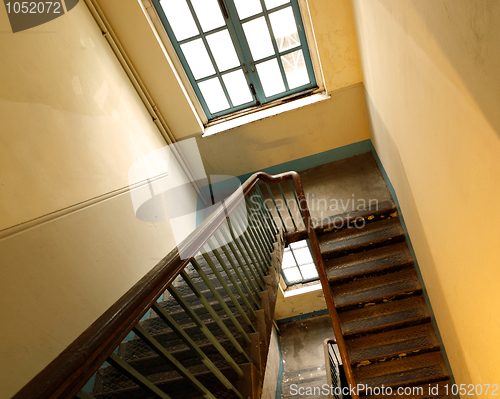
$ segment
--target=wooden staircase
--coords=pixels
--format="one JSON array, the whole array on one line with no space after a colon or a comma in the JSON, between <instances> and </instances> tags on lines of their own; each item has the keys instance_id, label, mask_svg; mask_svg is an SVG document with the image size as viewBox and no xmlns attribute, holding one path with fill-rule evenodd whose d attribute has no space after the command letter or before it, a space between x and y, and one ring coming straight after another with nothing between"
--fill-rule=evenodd
<instances>
[{"instance_id":1,"label":"wooden staircase","mask_svg":"<svg viewBox=\"0 0 500 399\"><path fill-rule=\"evenodd\" d=\"M225 284L237 299L238 306L233 302L207 262L201 255L195 258L214 289L223 301L224 305L217 299L214 292L209 289L197 271L188 266L185 271L216 313L219 320L214 318L185 281L179 278L173 283L173 287L181 294L184 301L204 325L202 330L199 326L173 296L167 292L157 305L167 313L177 324L180 328L203 353L206 359L199 356L185 339L167 325L153 306L149 317L140 322L139 326L149 334L216 398L239 398L238 393L244 394L244 399L260 397L276 299L283 244L282 240L278 237L269 270L269 275L265 277L264 291L260 291L259 310L253 308L254 317L247 305L258 298L247 295L239 296L239 292L244 292L244 284L250 281L237 280L238 287L234 286L231 280L218 263L216 267ZM173 399L205 397L185 378L173 367L166 362L137 333L133 338L125 341L117 348L116 355L130 367L153 383L160 390L167 393ZM127 376L113 365L106 362L97 372L92 386L92 396L97 399L143 399L155 397L142 388L140 383ZM221 328L221 324L227 327L245 353L240 353ZM230 384L225 383L207 368L207 360L213 363L220 373ZM229 354L225 358L214 344L215 340ZM244 375L239 375L228 359L234 362L242 371ZM237 324L229 318L226 309L230 310L236 318ZM213 335L214 341L207 339L206 331ZM215 255L209 254L211 261L216 264ZM223 260L229 264L229 259L223 254ZM236 392L232 392L231 385L236 388ZM245 341L241 328L247 336ZM244 309L243 315L238 309Z\"/></svg>"},{"instance_id":2,"label":"wooden staircase","mask_svg":"<svg viewBox=\"0 0 500 399\"><path fill-rule=\"evenodd\" d=\"M349 359L349 378L353 377L355 385L367 387L423 387L422 393L399 395L406 398L445 398L449 376L422 292L422 288L393 202L379 205L378 209L347 215L338 228L338 218L324 221L321 226L300 231L296 226L312 226L309 210L305 206L306 199L299 176L295 171L272 176L258 171L241 186L244 198L235 192L176 248L172 251L90 326L56 358L15 395L14 399L144 399L223 398L260 399L273 321L284 243L282 234L289 233L286 213L268 209L258 183L276 184L285 200L281 183L291 183L293 200L302 211L296 221L284 200L295 231L286 236L289 242L308 237L319 272L326 298L332 298L328 305L338 340L346 343L339 348L343 359ZM439 393L428 392L428 384L437 384ZM248 219L239 209L240 205L246 208ZM268 190L272 203L276 206L272 191ZM360 396L375 397L362 390Z\"/></svg>"},{"instance_id":3,"label":"wooden staircase","mask_svg":"<svg viewBox=\"0 0 500 399\"><path fill-rule=\"evenodd\" d=\"M393 397L410 398L447 398L444 385L449 383L449 374L440 351L440 344L431 322L431 314L422 295L422 285L416 272L413 260L405 240L405 234L398 217L397 210L392 202L381 203L377 210L359 212L344 216L342 224L337 217L337 227L332 227L333 219L325 220L320 229L316 229L321 252L335 307L338 314L356 384L371 388L384 386L393 388ZM398 387L422 387L421 391L413 389L411 394L396 395ZM429 393L429 385L438 386L438 394ZM360 390L359 396L376 397Z\"/></svg>"}]
</instances>

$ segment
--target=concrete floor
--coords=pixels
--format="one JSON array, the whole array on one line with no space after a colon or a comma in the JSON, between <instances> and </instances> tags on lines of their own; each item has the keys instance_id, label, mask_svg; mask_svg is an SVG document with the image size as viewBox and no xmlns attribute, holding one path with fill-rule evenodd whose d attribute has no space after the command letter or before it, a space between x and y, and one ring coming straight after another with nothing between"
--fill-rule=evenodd
<instances>
[{"instance_id":1,"label":"concrete floor","mask_svg":"<svg viewBox=\"0 0 500 399\"><path fill-rule=\"evenodd\" d=\"M368 205L372 200L372 203L392 200L390 193L371 153L366 153L299 172L306 196L309 197L311 216L317 218L337 215L354 210L360 206ZM329 208L325 210L325 200Z\"/></svg>"},{"instance_id":2,"label":"concrete floor","mask_svg":"<svg viewBox=\"0 0 500 399\"><path fill-rule=\"evenodd\" d=\"M313 222L317 224L325 218L375 206L386 201L392 201L390 193L371 153L366 153L299 172ZM282 185L283 191L293 217L299 228L303 227L298 208L294 202L290 186L287 182ZM271 189L279 208L288 230L293 230L294 228L278 187L274 184ZM263 189L264 196L270 201L270 194Z\"/></svg>"},{"instance_id":3,"label":"concrete floor","mask_svg":"<svg viewBox=\"0 0 500 399\"><path fill-rule=\"evenodd\" d=\"M281 335L280 339L283 361L284 373L316 367L324 364L323 340L334 337L332 326L328 315L322 315L299 321L283 324L280 327Z\"/></svg>"},{"instance_id":4,"label":"concrete floor","mask_svg":"<svg viewBox=\"0 0 500 399\"><path fill-rule=\"evenodd\" d=\"M312 397L308 395L293 395L293 389L312 387L320 387L326 383L325 362L323 345L323 341L328 338L334 337L332 326L328 315L309 318L305 320L284 324L280 326L281 334L280 340L284 370L282 386L282 399L292 395L297 398L306 397Z\"/></svg>"}]
</instances>

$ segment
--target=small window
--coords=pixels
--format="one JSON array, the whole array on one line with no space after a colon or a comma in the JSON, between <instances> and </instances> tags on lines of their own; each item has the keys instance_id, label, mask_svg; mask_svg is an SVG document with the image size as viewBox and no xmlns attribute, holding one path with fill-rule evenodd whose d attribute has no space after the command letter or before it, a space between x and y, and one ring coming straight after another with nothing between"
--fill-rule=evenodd
<instances>
[{"instance_id":1,"label":"small window","mask_svg":"<svg viewBox=\"0 0 500 399\"><path fill-rule=\"evenodd\" d=\"M316 87L316 83L297 0L153 0L156 9L199 100L209 120L247 108L263 104Z\"/></svg>"},{"instance_id":2,"label":"small window","mask_svg":"<svg viewBox=\"0 0 500 399\"><path fill-rule=\"evenodd\" d=\"M284 251L282 265L282 275L287 286L300 283L304 283L315 280L319 278L317 271L307 240L303 240L290 244Z\"/></svg>"}]
</instances>

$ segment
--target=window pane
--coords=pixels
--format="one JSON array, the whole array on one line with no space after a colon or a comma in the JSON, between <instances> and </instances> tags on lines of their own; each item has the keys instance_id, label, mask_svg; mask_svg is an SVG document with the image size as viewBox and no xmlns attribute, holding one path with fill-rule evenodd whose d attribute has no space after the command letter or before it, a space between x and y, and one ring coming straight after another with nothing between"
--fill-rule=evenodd
<instances>
[{"instance_id":1,"label":"window pane","mask_svg":"<svg viewBox=\"0 0 500 399\"><path fill-rule=\"evenodd\" d=\"M221 11L217 0L191 0L192 5L196 13L196 15L203 31L206 32L220 27L225 25L225 21Z\"/></svg>"},{"instance_id":2,"label":"window pane","mask_svg":"<svg viewBox=\"0 0 500 399\"><path fill-rule=\"evenodd\" d=\"M285 91L285 87L279 66L276 57L270 60L256 65L260 80L266 97L270 97L281 92Z\"/></svg>"},{"instance_id":3,"label":"window pane","mask_svg":"<svg viewBox=\"0 0 500 399\"><path fill-rule=\"evenodd\" d=\"M228 31L226 28L225 30L209 35L206 38L213 56L216 62L219 71L223 71L239 66L240 64L237 54L230 36Z\"/></svg>"},{"instance_id":4,"label":"window pane","mask_svg":"<svg viewBox=\"0 0 500 399\"><path fill-rule=\"evenodd\" d=\"M290 244L289 247L293 249L294 250L302 248L308 247L307 242L306 240L302 240Z\"/></svg>"},{"instance_id":5,"label":"window pane","mask_svg":"<svg viewBox=\"0 0 500 399\"><path fill-rule=\"evenodd\" d=\"M269 16L273 32L279 51L284 51L295 47L300 46L300 40L298 35L297 28L292 9L291 6L270 14Z\"/></svg>"},{"instance_id":6,"label":"window pane","mask_svg":"<svg viewBox=\"0 0 500 399\"><path fill-rule=\"evenodd\" d=\"M233 0L236 7L240 20L244 19L251 16L262 12L261 4L259 0Z\"/></svg>"},{"instance_id":7,"label":"window pane","mask_svg":"<svg viewBox=\"0 0 500 399\"><path fill-rule=\"evenodd\" d=\"M310 251L308 247L296 250L293 251L296 260L298 264L298 265L302 265L306 264L314 262L313 261Z\"/></svg>"},{"instance_id":8,"label":"window pane","mask_svg":"<svg viewBox=\"0 0 500 399\"><path fill-rule=\"evenodd\" d=\"M292 254L289 249L285 249L284 254L283 252L282 269L289 268L297 265L294 258Z\"/></svg>"},{"instance_id":9,"label":"window pane","mask_svg":"<svg viewBox=\"0 0 500 399\"><path fill-rule=\"evenodd\" d=\"M185 57L193 74L195 79L199 79L215 74L215 70L209 56L202 39L198 39L185 43L180 46Z\"/></svg>"},{"instance_id":10,"label":"window pane","mask_svg":"<svg viewBox=\"0 0 500 399\"><path fill-rule=\"evenodd\" d=\"M203 96L211 113L213 114L228 108L230 107L224 92L221 84L218 78L213 78L202 82L201 81L198 85Z\"/></svg>"},{"instance_id":11,"label":"window pane","mask_svg":"<svg viewBox=\"0 0 500 399\"><path fill-rule=\"evenodd\" d=\"M161 0L160 4L177 39L179 41L198 35L199 32L192 15L186 2L186 0Z\"/></svg>"},{"instance_id":12,"label":"window pane","mask_svg":"<svg viewBox=\"0 0 500 399\"><path fill-rule=\"evenodd\" d=\"M223 80L232 102L234 106L238 106L252 101L253 99L243 72L241 69L236 71L226 74L222 76Z\"/></svg>"},{"instance_id":13,"label":"window pane","mask_svg":"<svg viewBox=\"0 0 500 399\"><path fill-rule=\"evenodd\" d=\"M314 264L310 264L308 265L300 266L300 270L304 279L306 280L310 279L317 278L319 277L315 266Z\"/></svg>"},{"instance_id":14,"label":"window pane","mask_svg":"<svg viewBox=\"0 0 500 399\"><path fill-rule=\"evenodd\" d=\"M290 0L265 0L265 4L267 9L269 10L276 7L284 4L289 3Z\"/></svg>"},{"instance_id":15,"label":"window pane","mask_svg":"<svg viewBox=\"0 0 500 399\"><path fill-rule=\"evenodd\" d=\"M302 50L298 50L291 53L281 56L281 58L290 90L291 89L310 83L308 74L307 69L303 55Z\"/></svg>"},{"instance_id":16,"label":"window pane","mask_svg":"<svg viewBox=\"0 0 500 399\"><path fill-rule=\"evenodd\" d=\"M302 279L302 277L297 267L293 267L293 268L283 270L283 272L286 278L290 283L293 282L301 281Z\"/></svg>"},{"instance_id":17,"label":"window pane","mask_svg":"<svg viewBox=\"0 0 500 399\"><path fill-rule=\"evenodd\" d=\"M274 49L272 43L270 34L264 17L260 17L250 21L242 25L254 60L258 60L274 54Z\"/></svg>"}]
</instances>

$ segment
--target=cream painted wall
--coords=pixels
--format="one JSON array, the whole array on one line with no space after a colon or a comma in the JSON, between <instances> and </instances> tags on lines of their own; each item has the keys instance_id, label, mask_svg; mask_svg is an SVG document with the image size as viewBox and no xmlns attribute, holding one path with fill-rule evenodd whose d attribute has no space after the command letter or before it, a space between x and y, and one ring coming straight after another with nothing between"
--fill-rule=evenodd
<instances>
[{"instance_id":1,"label":"cream painted wall","mask_svg":"<svg viewBox=\"0 0 500 399\"><path fill-rule=\"evenodd\" d=\"M274 319L277 320L288 318L326 309L326 304L323 291L321 289L292 296L285 297L281 286L279 287ZM286 287L282 279L282 286Z\"/></svg>"},{"instance_id":2,"label":"cream painted wall","mask_svg":"<svg viewBox=\"0 0 500 399\"><path fill-rule=\"evenodd\" d=\"M307 2L326 88L331 96L331 100L327 100L210 136L198 138L198 142L207 173L241 175L286 162L364 140L369 137L365 106L364 94L361 83L362 79L357 47L351 4L349 0L308 0Z\"/></svg>"},{"instance_id":3,"label":"cream painted wall","mask_svg":"<svg viewBox=\"0 0 500 399\"><path fill-rule=\"evenodd\" d=\"M278 380L281 376L279 375L281 359L279 344L279 339L276 328L273 326L271 331L270 340L267 359L264 378L262 386L262 392L261 399L275 399L277 390Z\"/></svg>"},{"instance_id":4,"label":"cream painted wall","mask_svg":"<svg viewBox=\"0 0 500 399\"><path fill-rule=\"evenodd\" d=\"M364 96L362 83L331 92L331 99L290 111L207 137L198 137L197 139L207 174L224 174L237 176L296 159L364 140L369 138Z\"/></svg>"},{"instance_id":5,"label":"cream painted wall","mask_svg":"<svg viewBox=\"0 0 500 399\"><path fill-rule=\"evenodd\" d=\"M128 186L128 171L135 161L166 144L83 1L67 14L38 27L12 35L4 6L0 9L0 217L0 398L9 398L51 361L176 245L170 224L142 222L136 218ZM170 186L187 182L176 163L170 161L167 181ZM196 207L194 191L187 187L185 201ZM42 223L24 223L45 216ZM52 213L65 210L65 217Z\"/></svg>"},{"instance_id":6,"label":"cream painted wall","mask_svg":"<svg viewBox=\"0 0 500 399\"><path fill-rule=\"evenodd\" d=\"M178 74L175 70L158 33L153 27L141 0L118 1L114 0L96 0L101 9L124 48L133 65L168 125L175 138L180 139L199 133L203 128L200 120L196 114L193 105L181 83Z\"/></svg>"},{"instance_id":7,"label":"cream painted wall","mask_svg":"<svg viewBox=\"0 0 500 399\"><path fill-rule=\"evenodd\" d=\"M326 87L333 100L291 111L277 117L267 118L258 122L201 139L202 128L197 122L193 109L189 108L186 96L172 66L168 61L161 40L167 40L159 28L156 38L150 21L137 0L118 3L114 0L97 0L100 6L168 124L177 140L192 136L197 136L207 172L211 173L239 175L355 142L368 139L363 93L357 85L362 81L361 68L359 62L351 4L349 0L304 0L305 9L309 9L314 36L309 44L312 49L317 48ZM353 90L350 94L336 91L341 89Z\"/></svg>"},{"instance_id":8,"label":"cream painted wall","mask_svg":"<svg viewBox=\"0 0 500 399\"><path fill-rule=\"evenodd\" d=\"M0 26L3 33L0 43L0 117L1 122L0 147L0 230L124 187L128 186L128 167L141 156L166 144L140 100L85 4L81 3L66 15L49 23L12 35L5 8L0 9Z\"/></svg>"},{"instance_id":9,"label":"cream painted wall","mask_svg":"<svg viewBox=\"0 0 500 399\"><path fill-rule=\"evenodd\" d=\"M326 88L328 92L332 92L340 88L348 86L362 81L362 75L357 46L352 8L350 0L307 0L319 56L323 71Z\"/></svg>"},{"instance_id":10,"label":"cream painted wall","mask_svg":"<svg viewBox=\"0 0 500 399\"><path fill-rule=\"evenodd\" d=\"M500 328L500 292L498 288L500 277L498 246L500 235L500 215L496 211L500 190L500 77L498 70L500 64L499 39L500 2L493 0L476 1L432 0L353 0L355 17L365 83L371 138L396 191L437 321L457 383L498 384L500 373L498 332Z\"/></svg>"}]
</instances>

